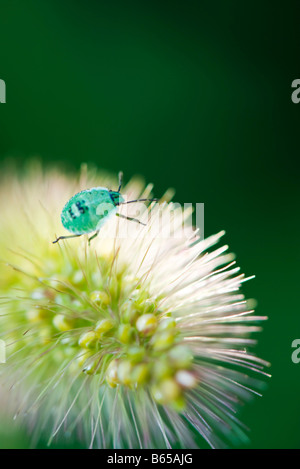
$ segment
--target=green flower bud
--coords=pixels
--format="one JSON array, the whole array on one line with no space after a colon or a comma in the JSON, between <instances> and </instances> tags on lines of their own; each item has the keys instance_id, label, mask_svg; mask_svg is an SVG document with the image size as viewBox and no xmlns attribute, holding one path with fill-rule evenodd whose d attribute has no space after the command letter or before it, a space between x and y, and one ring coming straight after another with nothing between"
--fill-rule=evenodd
<instances>
[{"instance_id":1,"label":"green flower bud","mask_svg":"<svg viewBox=\"0 0 300 469\"><path fill-rule=\"evenodd\" d=\"M145 314L141 316L137 319L136 325L137 329L141 334L146 335L153 333L157 326L157 318L152 314Z\"/></svg>"},{"instance_id":2,"label":"green flower bud","mask_svg":"<svg viewBox=\"0 0 300 469\"><path fill-rule=\"evenodd\" d=\"M111 301L109 295L104 291L92 291L90 295L90 299L94 302L99 305L103 304L104 305L108 305L110 302Z\"/></svg>"},{"instance_id":3,"label":"green flower bud","mask_svg":"<svg viewBox=\"0 0 300 469\"><path fill-rule=\"evenodd\" d=\"M193 356L190 350L187 346L181 345L177 345L177 346L173 348L169 351L168 356L173 366L177 368L189 368L192 362L193 358Z\"/></svg>"},{"instance_id":4,"label":"green flower bud","mask_svg":"<svg viewBox=\"0 0 300 469\"><path fill-rule=\"evenodd\" d=\"M114 388L115 387L119 384L118 373L117 374L118 369L118 365L116 360L113 360L109 365L106 372L106 381L110 387Z\"/></svg>"},{"instance_id":5,"label":"green flower bud","mask_svg":"<svg viewBox=\"0 0 300 469\"><path fill-rule=\"evenodd\" d=\"M140 385L140 384L144 384L147 380L149 376L149 367L144 363L137 365L133 368L131 375L131 381Z\"/></svg>"},{"instance_id":6,"label":"green flower bud","mask_svg":"<svg viewBox=\"0 0 300 469\"><path fill-rule=\"evenodd\" d=\"M114 322L110 319L103 319L97 322L99 323L96 324L95 331L96 333L99 337L104 334L110 330L114 327Z\"/></svg>"},{"instance_id":7,"label":"green flower bud","mask_svg":"<svg viewBox=\"0 0 300 469\"><path fill-rule=\"evenodd\" d=\"M176 327L176 322L174 318L170 317L166 317L166 318L161 319L161 321L160 321L157 329L158 331L162 331L166 330L173 329Z\"/></svg>"},{"instance_id":8,"label":"green flower bud","mask_svg":"<svg viewBox=\"0 0 300 469\"><path fill-rule=\"evenodd\" d=\"M122 384L127 385L127 386L132 384L131 374L132 368L132 364L127 360L123 360L118 363L117 371L117 375L119 380Z\"/></svg>"},{"instance_id":9,"label":"green flower bud","mask_svg":"<svg viewBox=\"0 0 300 469\"><path fill-rule=\"evenodd\" d=\"M152 339L151 343L155 351L162 351L167 349L173 345L175 338L175 334L173 330L165 330L165 331L155 334Z\"/></svg>"},{"instance_id":10,"label":"green flower bud","mask_svg":"<svg viewBox=\"0 0 300 469\"><path fill-rule=\"evenodd\" d=\"M53 324L55 327L55 328L61 332L65 332L71 330L73 327L73 322L64 315L55 315L53 319Z\"/></svg>"},{"instance_id":11,"label":"green flower bud","mask_svg":"<svg viewBox=\"0 0 300 469\"><path fill-rule=\"evenodd\" d=\"M174 379L170 378L166 378L156 386L152 389L153 396L156 401L161 404L168 404L177 399L181 396L181 391L180 386L176 383Z\"/></svg>"},{"instance_id":12,"label":"green flower bud","mask_svg":"<svg viewBox=\"0 0 300 469\"><path fill-rule=\"evenodd\" d=\"M145 355L146 351L144 347L140 346L133 346L129 348L127 353L129 358L132 363L138 363L142 361Z\"/></svg>"},{"instance_id":13,"label":"green flower bud","mask_svg":"<svg viewBox=\"0 0 300 469\"><path fill-rule=\"evenodd\" d=\"M118 327L118 332L117 336L121 343L126 344L128 344L132 342L134 337L134 330L131 326L130 324L120 324L119 329Z\"/></svg>"},{"instance_id":14,"label":"green flower bud","mask_svg":"<svg viewBox=\"0 0 300 469\"><path fill-rule=\"evenodd\" d=\"M78 342L79 346L83 348L90 348L94 346L98 338L97 334L93 331L89 331L89 332L84 333L80 338Z\"/></svg>"}]
</instances>

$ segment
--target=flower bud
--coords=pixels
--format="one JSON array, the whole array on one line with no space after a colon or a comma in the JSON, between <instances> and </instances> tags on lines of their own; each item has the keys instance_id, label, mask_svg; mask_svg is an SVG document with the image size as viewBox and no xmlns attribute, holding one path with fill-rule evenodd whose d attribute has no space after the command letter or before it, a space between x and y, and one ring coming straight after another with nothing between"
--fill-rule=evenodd
<instances>
[{"instance_id":1,"label":"flower bud","mask_svg":"<svg viewBox=\"0 0 300 469\"><path fill-rule=\"evenodd\" d=\"M150 334L156 329L157 325L157 318L152 314L145 314L141 316L140 316L136 322L136 326L138 331L142 334L144 335L148 335Z\"/></svg>"},{"instance_id":2,"label":"flower bud","mask_svg":"<svg viewBox=\"0 0 300 469\"><path fill-rule=\"evenodd\" d=\"M85 348L90 348L95 345L96 341L98 337L96 333L94 331L91 331L84 333L79 339L78 343L80 347Z\"/></svg>"},{"instance_id":3,"label":"flower bud","mask_svg":"<svg viewBox=\"0 0 300 469\"><path fill-rule=\"evenodd\" d=\"M55 315L53 319L53 325L61 332L65 332L73 328L73 324L71 320L69 320L65 315L59 314L61 315Z\"/></svg>"}]
</instances>

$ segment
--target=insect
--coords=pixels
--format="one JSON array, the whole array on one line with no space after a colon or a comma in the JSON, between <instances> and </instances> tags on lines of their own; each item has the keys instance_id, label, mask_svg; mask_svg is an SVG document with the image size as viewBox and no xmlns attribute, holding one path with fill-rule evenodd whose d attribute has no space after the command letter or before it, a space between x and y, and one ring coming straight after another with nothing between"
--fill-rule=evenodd
<instances>
[{"instance_id":1,"label":"insect","mask_svg":"<svg viewBox=\"0 0 300 469\"><path fill-rule=\"evenodd\" d=\"M88 243L97 236L101 228L108 219L113 215L144 225L141 221L135 218L125 216L117 212L119 205L137 202L148 201L156 201L159 199L138 199L129 201L125 201L120 192L122 186L123 174L121 171L119 174L119 186L117 191L113 191L102 187L97 187L82 191L74 195L65 205L61 214L61 220L63 225L72 235L59 237L52 243L56 243L63 239L78 237L86 234L95 233L88 239Z\"/></svg>"}]
</instances>

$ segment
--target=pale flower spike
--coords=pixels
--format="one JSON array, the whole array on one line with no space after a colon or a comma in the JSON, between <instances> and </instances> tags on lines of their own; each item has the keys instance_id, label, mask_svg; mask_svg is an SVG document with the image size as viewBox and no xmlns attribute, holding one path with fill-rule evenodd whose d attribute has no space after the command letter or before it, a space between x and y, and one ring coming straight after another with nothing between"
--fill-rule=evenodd
<instances>
[{"instance_id":1,"label":"pale flower spike","mask_svg":"<svg viewBox=\"0 0 300 469\"><path fill-rule=\"evenodd\" d=\"M100 234L89 246L86 237L72 239L53 245L52 241L61 230L59 214L64 203L75 193L90 187L118 187L118 181L94 170L89 172L84 165L78 180L58 170L44 170L34 162L19 179L14 171L2 173L0 205L1 220L0 243L1 298L0 303L0 339L6 343L7 363L0 364L1 404L30 430L34 445L42 435L49 437L49 444L55 438L78 438L91 448L196 448L208 443L212 447L232 446L244 441L246 434L236 415L237 408L252 396L260 393L267 363L255 356L253 334L260 330L259 323L266 318L254 315L240 290L241 284L247 279L239 273L226 247L212 250L224 232L200 241L192 225L181 236L182 214L173 210L172 220L177 236L161 238L153 228L158 224L162 212L166 216L172 208L166 192L163 203L155 203L143 209L142 218L151 213L151 220L145 225L135 224L129 236L117 237L121 224L128 222L116 217L102 227ZM152 185L144 189L142 181L134 180L123 187L123 193L131 200L151 197ZM132 203L129 214L136 215Z\"/></svg>"}]
</instances>

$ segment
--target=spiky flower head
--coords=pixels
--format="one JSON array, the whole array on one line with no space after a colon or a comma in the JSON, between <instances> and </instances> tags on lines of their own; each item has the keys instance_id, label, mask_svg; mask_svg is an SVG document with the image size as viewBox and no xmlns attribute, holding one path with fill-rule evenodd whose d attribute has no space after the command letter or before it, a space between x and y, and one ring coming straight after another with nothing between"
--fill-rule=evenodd
<instances>
[{"instance_id":1,"label":"spiky flower head","mask_svg":"<svg viewBox=\"0 0 300 469\"><path fill-rule=\"evenodd\" d=\"M97 186L112 188L117 186L117 180L95 171L91 174L84 167L78 178L57 170L44 170L36 163L26 170L21 178L7 172L1 183L0 204L1 221L0 248L1 297L0 338L6 342L7 363L0 365L1 385L9 390L9 400L17 418L24 418L31 427L33 441L43 433L49 435L49 442L55 437L75 434L90 447L109 448L128 448L199 447L202 438L213 447L237 441L244 436L235 409L257 391L260 382L253 374L264 374L265 362L254 355L252 334L259 330L258 323L265 318L255 316L239 290L245 279L234 264L233 256L227 253L227 246L212 250L224 232L201 241L189 221L183 233L181 226L191 215L167 203L154 204L141 210L141 218L152 215L146 226L136 224L129 236L118 236L121 223L130 223L115 217L102 226L101 235L88 245L86 237L69 240L53 245L56 234L61 234L60 212L65 202L78 191ZM123 193L131 198L149 197L152 187L135 178L124 189ZM172 221L173 236L159 236L160 219Z\"/></svg>"}]
</instances>

